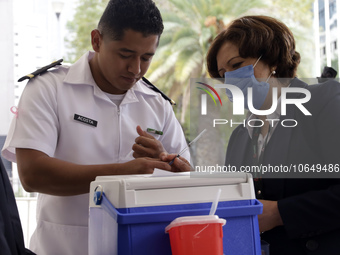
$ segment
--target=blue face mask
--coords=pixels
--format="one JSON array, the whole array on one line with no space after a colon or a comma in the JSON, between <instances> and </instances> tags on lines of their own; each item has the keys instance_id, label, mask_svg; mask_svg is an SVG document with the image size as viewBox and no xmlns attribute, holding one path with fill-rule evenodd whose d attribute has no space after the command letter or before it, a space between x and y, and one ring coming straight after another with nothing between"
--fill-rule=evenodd
<instances>
[{"instance_id":1,"label":"blue face mask","mask_svg":"<svg viewBox=\"0 0 340 255\"><path fill-rule=\"evenodd\" d=\"M234 85L241 89L243 93L244 97L245 109L249 109L248 106L248 88L252 87L253 93L253 105L255 109L260 109L264 102L267 95L269 91L269 83L267 83L270 77L268 78L266 82L261 82L257 81L254 75L254 69L257 63L261 57L256 61L254 66L250 65L242 67L236 70L228 72L225 72L225 84L229 84ZM230 90L226 88L226 93L230 101L233 102L233 96Z\"/></svg>"}]
</instances>

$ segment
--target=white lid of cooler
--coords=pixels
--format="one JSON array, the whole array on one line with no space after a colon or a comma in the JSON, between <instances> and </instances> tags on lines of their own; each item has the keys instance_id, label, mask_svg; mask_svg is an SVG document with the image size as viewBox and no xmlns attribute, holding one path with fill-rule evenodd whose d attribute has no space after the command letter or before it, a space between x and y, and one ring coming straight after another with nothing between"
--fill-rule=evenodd
<instances>
[{"instance_id":1,"label":"white lid of cooler","mask_svg":"<svg viewBox=\"0 0 340 255\"><path fill-rule=\"evenodd\" d=\"M112 204L117 208L124 208L148 206L164 205L196 203L212 202L216 193L220 187L222 191L220 201L240 200L249 199L255 199L253 184L251 175L244 173L232 173L200 175L190 174L183 174L175 174L168 176L162 176L154 177L151 175L132 175L110 176L99 176L91 183L90 190L90 207L95 206L93 202L93 195L94 191L99 184L102 187L103 191Z\"/></svg>"}]
</instances>

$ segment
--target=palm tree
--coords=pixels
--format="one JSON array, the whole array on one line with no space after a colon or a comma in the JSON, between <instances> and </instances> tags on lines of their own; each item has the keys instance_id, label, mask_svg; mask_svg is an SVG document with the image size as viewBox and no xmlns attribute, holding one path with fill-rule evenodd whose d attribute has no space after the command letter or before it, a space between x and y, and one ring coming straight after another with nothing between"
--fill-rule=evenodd
<instances>
[{"instance_id":1,"label":"palm tree","mask_svg":"<svg viewBox=\"0 0 340 255\"><path fill-rule=\"evenodd\" d=\"M75 14L72 21L68 21L67 24L68 34L65 38L66 45L69 50L65 59L67 63L73 63L81 57L87 51L92 49L91 44L91 39L90 34L91 30L96 28L99 20L109 0L82 0L78 2Z\"/></svg>"},{"instance_id":2,"label":"palm tree","mask_svg":"<svg viewBox=\"0 0 340 255\"><path fill-rule=\"evenodd\" d=\"M264 10L265 6L265 2L256 0L240 0L236 1L230 0L169 0L170 8L162 12L165 29L160 41L159 48L147 75L151 81L161 85L163 89L167 91L169 96L176 101L181 100L181 115L180 120L183 125L185 120L186 110L188 105L190 92L189 78L198 78L207 76L206 68L204 64L207 51L212 40L225 26L231 20L241 15L248 14L255 11Z\"/></svg>"},{"instance_id":3,"label":"palm tree","mask_svg":"<svg viewBox=\"0 0 340 255\"><path fill-rule=\"evenodd\" d=\"M190 87L189 78L203 78L207 76L205 65L205 56L212 40L231 20L239 16L259 14L269 15L281 20L291 28L297 40L297 49L303 57L301 65L302 77L313 72L311 66L313 53L311 49L313 45L312 34L312 14L311 9L313 0L228 0L154 0L162 13L165 29L160 41L158 49L146 77L156 84L180 105L176 110L180 113L180 120L186 132L189 121L186 112L189 103ZM87 50L91 48L89 37L89 29L95 28L101 14L109 0L80 0L76 12L74 20L68 23L70 34L67 39L69 47L72 51L68 57L68 61L72 62L77 59ZM223 133L215 129L202 137L196 145L197 151L193 154L205 160L210 159L212 163L205 162L207 166L224 158L224 151L219 148L225 148L232 130L225 131L225 127L221 127ZM230 116L229 112L231 106L226 98L223 102L223 109L217 108L221 112L215 112L216 116ZM191 126L202 125L202 119L197 120ZM308 55L311 60L306 62ZM309 48L309 52L303 52Z\"/></svg>"},{"instance_id":4,"label":"palm tree","mask_svg":"<svg viewBox=\"0 0 340 255\"><path fill-rule=\"evenodd\" d=\"M217 108L210 112L209 119L195 116L190 118L189 122L187 112L190 94L190 78L205 78L207 74L205 64L205 56L212 41L215 37L231 20L244 15L270 15L281 20L289 26L298 37L303 46L312 43L307 33L303 33L308 25L311 29L311 13L312 0L301 1L295 0L274 0L270 1L244 0L168 0L166 10L161 8L165 28L156 54L148 73L147 77L163 89L174 101L179 101L180 113L180 121L186 131L190 121L190 134L193 135L211 124L211 119L218 118L222 116L231 116L231 105L226 99L223 103L225 109ZM220 128L213 128L200 139L192 154L196 165L214 165L218 162L223 165L226 145L234 127L221 126ZM191 108L197 108L196 102L191 105ZM305 15L300 15L302 10ZM191 115L197 114L192 111Z\"/></svg>"},{"instance_id":5,"label":"palm tree","mask_svg":"<svg viewBox=\"0 0 340 255\"><path fill-rule=\"evenodd\" d=\"M297 75L301 78L313 78L311 74L315 73L314 66L315 61L314 46L313 17L313 13L312 11L314 0L272 0L270 5L267 9L268 13L275 18L279 19L289 27L293 33L296 41L296 49L301 55L301 62L299 66Z\"/></svg>"},{"instance_id":6,"label":"palm tree","mask_svg":"<svg viewBox=\"0 0 340 255\"><path fill-rule=\"evenodd\" d=\"M205 64L205 58L208 49L212 41L218 33L224 29L226 24L238 16L250 14L264 9L264 1L251 0L240 0L236 1L230 0L169 0L167 10L162 11L162 15L165 28L158 49L148 73L147 76L151 81L162 87L173 100L179 101L180 113L180 121L183 126L185 131L189 130L188 124L190 124L190 134L192 139L199 132L210 124L213 117L220 118L221 108L213 108L217 110L209 113L208 118L197 116L193 117L194 113L190 113L190 122L187 112L190 94L190 78L205 78L207 75ZM192 154L194 165L205 165L224 164L225 148L229 138L231 131L223 129L223 135L217 127L208 131L197 143L192 149ZM192 105L196 110L197 106ZM231 106L229 103L229 110Z\"/></svg>"}]
</instances>

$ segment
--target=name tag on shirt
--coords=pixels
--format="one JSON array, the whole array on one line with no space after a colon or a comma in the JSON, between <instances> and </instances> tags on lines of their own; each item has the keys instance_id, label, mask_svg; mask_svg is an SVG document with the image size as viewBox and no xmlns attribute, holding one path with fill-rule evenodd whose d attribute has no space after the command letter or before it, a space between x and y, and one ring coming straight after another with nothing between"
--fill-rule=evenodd
<instances>
[{"instance_id":1,"label":"name tag on shirt","mask_svg":"<svg viewBox=\"0 0 340 255\"><path fill-rule=\"evenodd\" d=\"M81 122L85 124L90 125L94 127L97 127L97 123L99 123L97 121L83 116L76 114L74 114L74 120Z\"/></svg>"}]
</instances>

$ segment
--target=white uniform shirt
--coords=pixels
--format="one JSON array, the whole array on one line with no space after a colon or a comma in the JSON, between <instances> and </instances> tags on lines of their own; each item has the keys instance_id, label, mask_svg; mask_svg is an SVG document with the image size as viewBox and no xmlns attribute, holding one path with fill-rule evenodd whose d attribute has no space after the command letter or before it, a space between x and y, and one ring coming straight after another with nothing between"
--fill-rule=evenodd
<instances>
[{"instance_id":1,"label":"white uniform shirt","mask_svg":"<svg viewBox=\"0 0 340 255\"><path fill-rule=\"evenodd\" d=\"M78 164L104 164L125 162L133 159L132 148L135 138L139 136L135 126L140 125L142 129L151 128L163 131L163 135L155 135L169 153L179 153L186 145L186 141L180 125L175 116L171 105L158 94L145 86L142 81L137 82L126 94L118 108L96 84L92 76L88 61L93 57L94 53L90 51L70 67L61 66L31 80L27 85L20 100L17 118L14 118L2 152L3 156L10 161L16 162L15 148L28 148L41 151L52 157ZM88 216L89 198L88 194L64 197L39 194L37 209L37 228L31 239L30 248L40 255L64 255L87 254L88 242ZM189 160L188 151L183 157Z\"/></svg>"}]
</instances>

